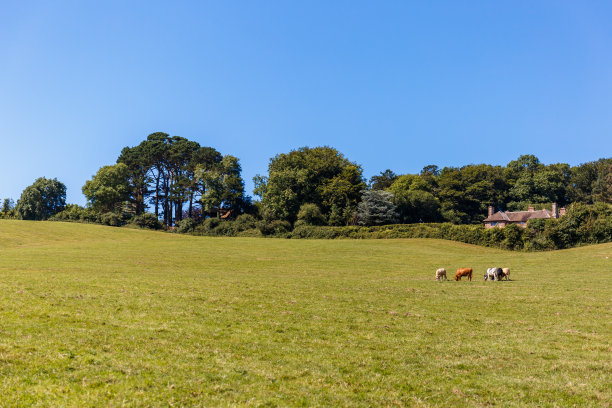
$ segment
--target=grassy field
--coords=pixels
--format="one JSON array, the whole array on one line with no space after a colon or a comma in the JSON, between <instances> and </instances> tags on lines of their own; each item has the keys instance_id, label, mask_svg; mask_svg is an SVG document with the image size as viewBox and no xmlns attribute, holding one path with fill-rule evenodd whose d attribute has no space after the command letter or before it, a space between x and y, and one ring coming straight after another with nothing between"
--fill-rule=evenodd
<instances>
[{"instance_id":1,"label":"grassy field","mask_svg":"<svg viewBox=\"0 0 612 408\"><path fill-rule=\"evenodd\" d=\"M509 252L438 240L298 240L198 237L91 225L0 220L0 406L399 406L610 407L612 399L612 244L541 253ZM468 265L476 270L473 282L434 282L435 269L442 266L450 271ZM487 266L510 266L512 282L483 282L483 274Z\"/></svg>"}]
</instances>

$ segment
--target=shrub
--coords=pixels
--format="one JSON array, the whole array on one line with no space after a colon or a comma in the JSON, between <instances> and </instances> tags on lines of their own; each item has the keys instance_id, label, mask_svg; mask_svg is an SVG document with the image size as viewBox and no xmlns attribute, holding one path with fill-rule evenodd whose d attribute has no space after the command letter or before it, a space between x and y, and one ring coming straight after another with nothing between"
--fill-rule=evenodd
<instances>
[{"instance_id":1,"label":"shrub","mask_svg":"<svg viewBox=\"0 0 612 408\"><path fill-rule=\"evenodd\" d=\"M237 236L244 237L262 237L262 236L261 232L257 229L256 228L254 229L250 229L242 231L237 234Z\"/></svg>"},{"instance_id":2,"label":"shrub","mask_svg":"<svg viewBox=\"0 0 612 408\"><path fill-rule=\"evenodd\" d=\"M291 233L290 236L291 238L300 239L333 239L338 237L341 235L337 228L319 228L315 226L306 225L297 226Z\"/></svg>"},{"instance_id":3,"label":"shrub","mask_svg":"<svg viewBox=\"0 0 612 408\"><path fill-rule=\"evenodd\" d=\"M290 223L288 221L280 220L275 220L269 221L261 220L257 225L257 227L263 235L272 235L285 234L290 231L291 227Z\"/></svg>"},{"instance_id":4,"label":"shrub","mask_svg":"<svg viewBox=\"0 0 612 408\"><path fill-rule=\"evenodd\" d=\"M100 217L100 222L105 225L118 227L124 225L124 221L122 215L117 213L111 212L107 212L109 213L102 214Z\"/></svg>"},{"instance_id":5,"label":"shrub","mask_svg":"<svg viewBox=\"0 0 612 408\"><path fill-rule=\"evenodd\" d=\"M163 228L163 224L159 221L155 215L151 213L145 213L136 216L132 218L131 223L141 228L151 229L158 230Z\"/></svg>"},{"instance_id":6,"label":"shrub","mask_svg":"<svg viewBox=\"0 0 612 408\"><path fill-rule=\"evenodd\" d=\"M257 225L257 221L255 217L251 215L247 214L243 214L239 216L232 222L233 226L233 230L236 232L241 232L256 229Z\"/></svg>"},{"instance_id":7,"label":"shrub","mask_svg":"<svg viewBox=\"0 0 612 408\"><path fill-rule=\"evenodd\" d=\"M310 203L306 203L301 206L297 216L298 221L296 222L302 225L326 225L326 220L319 207L315 204Z\"/></svg>"},{"instance_id":8,"label":"shrub","mask_svg":"<svg viewBox=\"0 0 612 408\"><path fill-rule=\"evenodd\" d=\"M208 218L204 220L201 224L197 226L194 230L195 233L203 235L211 235L216 227L220 225L221 221L221 220L215 217L211 217L213 218Z\"/></svg>"},{"instance_id":9,"label":"shrub","mask_svg":"<svg viewBox=\"0 0 612 408\"><path fill-rule=\"evenodd\" d=\"M504 235L504 239L502 242L502 247L506 249L519 249L523 247L522 237L523 229L516 224L512 224L507 226L503 229Z\"/></svg>"},{"instance_id":10,"label":"shrub","mask_svg":"<svg viewBox=\"0 0 612 408\"><path fill-rule=\"evenodd\" d=\"M85 222L96 223L100 222L99 218L100 218L99 214L90 208L85 208L75 204L67 204L63 210L50 217L50 220L55 221Z\"/></svg>"},{"instance_id":11,"label":"shrub","mask_svg":"<svg viewBox=\"0 0 612 408\"><path fill-rule=\"evenodd\" d=\"M194 231L198 224L199 223L195 220L191 218L186 218L181 220L176 223L176 231L180 233L188 233Z\"/></svg>"},{"instance_id":12,"label":"shrub","mask_svg":"<svg viewBox=\"0 0 612 408\"><path fill-rule=\"evenodd\" d=\"M219 225L212 230L212 235L223 236L234 236L235 234L234 226L232 221L223 221L219 223Z\"/></svg>"}]
</instances>

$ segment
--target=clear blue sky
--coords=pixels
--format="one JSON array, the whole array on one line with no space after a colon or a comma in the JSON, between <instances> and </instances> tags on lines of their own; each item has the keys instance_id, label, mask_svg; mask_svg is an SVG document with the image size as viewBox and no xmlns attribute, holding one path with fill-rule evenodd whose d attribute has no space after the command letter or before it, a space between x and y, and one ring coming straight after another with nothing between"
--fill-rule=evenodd
<instances>
[{"instance_id":1,"label":"clear blue sky","mask_svg":"<svg viewBox=\"0 0 612 408\"><path fill-rule=\"evenodd\" d=\"M606 1L326 1L56 1L0 2L0 197L18 198L22 190L39 176L56 177L68 186L68 202L84 204L80 186L103 165L114 163L122 147L135 145L155 130L182 136L240 158L249 193L255 173L265 174L270 157L303 146L331 145L362 165L367 178L389 167L397 173L417 172L427 164L459 166L471 163L504 164L522 154L536 154L544 163L563 162L574 164L612 156L612 2Z\"/></svg>"}]
</instances>

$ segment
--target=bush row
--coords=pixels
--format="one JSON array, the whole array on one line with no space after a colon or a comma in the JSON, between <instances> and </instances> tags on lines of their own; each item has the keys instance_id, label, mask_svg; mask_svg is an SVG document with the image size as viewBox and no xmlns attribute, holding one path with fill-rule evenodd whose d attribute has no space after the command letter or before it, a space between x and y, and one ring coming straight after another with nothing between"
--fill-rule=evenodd
<instances>
[{"instance_id":1,"label":"bush row","mask_svg":"<svg viewBox=\"0 0 612 408\"><path fill-rule=\"evenodd\" d=\"M117 213L113 212L101 213L95 211L91 208L86 208L73 204L69 204L61 211L57 213L50 218L51 221L64 221L71 222L94 223L117 227L126 225L151 229L162 229L163 225L155 216L154 214L146 213L136 216L125 213Z\"/></svg>"},{"instance_id":2,"label":"bush row","mask_svg":"<svg viewBox=\"0 0 612 408\"><path fill-rule=\"evenodd\" d=\"M290 234L290 238L307 239L329 239L346 238L369 239L396 238L429 238L444 239L484 246L515 250L545 250L569 248L579 245L612 242L612 206L602 203L594 205L575 204L570 207L566 215L558 219L537 219L528 221L526 229L514 224L503 228L486 229L482 226L472 225L456 225L448 223L409 224L368 227L337 227L303 226L296 227Z\"/></svg>"}]
</instances>

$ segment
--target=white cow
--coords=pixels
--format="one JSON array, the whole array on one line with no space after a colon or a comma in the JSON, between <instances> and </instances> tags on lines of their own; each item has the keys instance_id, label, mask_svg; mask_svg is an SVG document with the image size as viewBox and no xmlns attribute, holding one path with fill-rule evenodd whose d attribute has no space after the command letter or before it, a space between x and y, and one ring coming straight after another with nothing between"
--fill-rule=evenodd
<instances>
[{"instance_id":1,"label":"white cow","mask_svg":"<svg viewBox=\"0 0 612 408\"><path fill-rule=\"evenodd\" d=\"M486 274L485 272L484 279L485 281L489 279L494 280L500 280L503 275L503 273L502 268L488 268Z\"/></svg>"},{"instance_id":2,"label":"white cow","mask_svg":"<svg viewBox=\"0 0 612 408\"><path fill-rule=\"evenodd\" d=\"M436 272L435 276L436 280L447 280L446 271L446 269L444 268L439 268Z\"/></svg>"}]
</instances>

